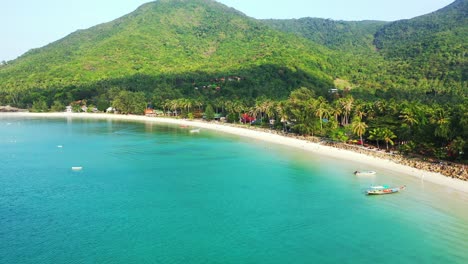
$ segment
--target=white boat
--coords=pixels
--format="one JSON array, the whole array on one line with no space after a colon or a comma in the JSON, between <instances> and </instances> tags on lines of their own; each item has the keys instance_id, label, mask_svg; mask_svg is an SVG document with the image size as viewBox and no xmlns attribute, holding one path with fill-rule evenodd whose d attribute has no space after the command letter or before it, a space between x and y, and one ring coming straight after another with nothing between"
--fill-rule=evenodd
<instances>
[{"instance_id":1,"label":"white boat","mask_svg":"<svg viewBox=\"0 0 468 264\"><path fill-rule=\"evenodd\" d=\"M390 187L386 185L382 185L384 186L371 186L371 188L366 191L367 195L379 195L396 193L406 188L406 185L405 185L398 187Z\"/></svg>"},{"instance_id":2,"label":"white boat","mask_svg":"<svg viewBox=\"0 0 468 264\"><path fill-rule=\"evenodd\" d=\"M376 173L376 171L355 171L354 174L358 176L366 176L375 175Z\"/></svg>"},{"instance_id":3,"label":"white boat","mask_svg":"<svg viewBox=\"0 0 468 264\"><path fill-rule=\"evenodd\" d=\"M190 133L199 133L200 132L200 128L196 129L192 129L191 128Z\"/></svg>"},{"instance_id":4,"label":"white boat","mask_svg":"<svg viewBox=\"0 0 468 264\"><path fill-rule=\"evenodd\" d=\"M74 171L78 171L84 169L80 166L75 166L70 168Z\"/></svg>"}]
</instances>

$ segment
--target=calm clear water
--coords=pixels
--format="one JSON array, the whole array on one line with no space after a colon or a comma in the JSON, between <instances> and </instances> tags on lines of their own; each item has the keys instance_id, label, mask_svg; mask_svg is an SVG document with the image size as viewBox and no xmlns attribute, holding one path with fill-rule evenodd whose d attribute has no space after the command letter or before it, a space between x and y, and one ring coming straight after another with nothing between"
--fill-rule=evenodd
<instances>
[{"instance_id":1,"label":"calm clear water","mask_svg":"<svg viewBox=\"0 0 468 264\"><path fill-rule=\"evenodd\" d=\"M379 169L375 177L357 177L351 174L355 169L377 169L360 164L352 164L270 144L204 130L197 134L189 134L188 129L173 126L105 120L53 119L0 117L0 263L339 263L468 263L468 195L410 177ZM375 197L363 195L363 191L371 184L405 184L409 187L402 193ZM83 171L72 171L71 166L83 166Z\"/></svg>"}]
</instances>

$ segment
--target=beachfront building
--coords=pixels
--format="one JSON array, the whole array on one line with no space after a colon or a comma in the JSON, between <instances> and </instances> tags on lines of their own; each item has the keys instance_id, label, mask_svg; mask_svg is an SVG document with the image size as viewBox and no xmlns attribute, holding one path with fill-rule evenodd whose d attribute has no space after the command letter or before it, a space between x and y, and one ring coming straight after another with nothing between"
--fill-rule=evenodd
<instances>
[{"instance_id":1,"label":"beachfront building","mask_svg":"<svg viewBox=\"0 0 468 264\"><path fill-rule=\"evenodd\" d=\"M154 109L148 108L144 111L145 116L154 117L155 115Z\"/></svg>"},{"instance_id":2,"label":"beachfront building","mask_svg":"<svg viewBox=\"0 0 468 264\"><path fill-rule=\"evenodd\" d=\"M145 116L154 117L159 116L163 116L164 114L164 112L160 110L148 108L145 111Z\"/></svg>"}]
</instances>

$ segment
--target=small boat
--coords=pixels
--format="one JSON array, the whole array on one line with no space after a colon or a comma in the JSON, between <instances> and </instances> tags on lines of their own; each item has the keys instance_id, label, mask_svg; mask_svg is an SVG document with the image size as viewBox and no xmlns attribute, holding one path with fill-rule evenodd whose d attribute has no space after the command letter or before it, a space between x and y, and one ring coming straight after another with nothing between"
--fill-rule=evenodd
<instances>
[{"instance_id":1,"label":"small boat","mask_svg":"<svg viewBox=\"0 0 468 264\"><path fill-rule=\"evenodd\" d=\"M405 185L398 187L389 187L386 185L382 185L384 186L372 186L366 191L367 195L379 195L396 193L406 188L406 185Z\"/></svg>"},{"instance_id":2,"label":"small boat","mask_svg":"<svg viewBox=\"0 0 468 264\"><path fill-rule=\"evenodd\" d=\"M199 133L200 131L199 127L198 129L192 129L191 128L190 133Z\"/></svg>"},{"instance_id":3,"label":"small boat","mask_svg":"<svg viewBox=\"0 0 468 264\"><path fill-rule=\"evenodd\" d=\"M355 171L354 174L358 176L364 176L375 175L376 173L376 171Z\"/></svg>"},{"instance_id":4,"label":"small boat","mask_svg":"<svg viewBox=\"0 0 468 264\"><path fill-rule=\"evenodd\" d=\"M70 168L74 171L78 171L82 170L82 167L80 166L75 166Z\"/></svg>"}]
</instances>

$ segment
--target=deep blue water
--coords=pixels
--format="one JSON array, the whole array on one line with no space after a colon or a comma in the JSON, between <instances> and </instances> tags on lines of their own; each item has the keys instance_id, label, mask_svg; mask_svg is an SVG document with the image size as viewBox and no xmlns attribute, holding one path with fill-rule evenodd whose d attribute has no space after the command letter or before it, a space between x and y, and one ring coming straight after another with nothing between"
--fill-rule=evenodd
<instances>
[{"instance_id":1,"label":"deep blue water","mask_svg":"<svg viewBox=\"0 0 468 264\"><path fill-rule=\"evenodd\" d=\"M104 120L20 118L0 116L0 263L376 263L468 263L468 195L412 177L360 164L355 164L266 143L204 130L197 134L189 134L188 129L175 126ZM364 195L363 191L371 184L408 185L402 193L373 197ZM358 169L378 169L378 175L373 177L355 177L352 172ZM82 171L71 171L72 166L83 166Z\"/></svg>"}]
</instances>

